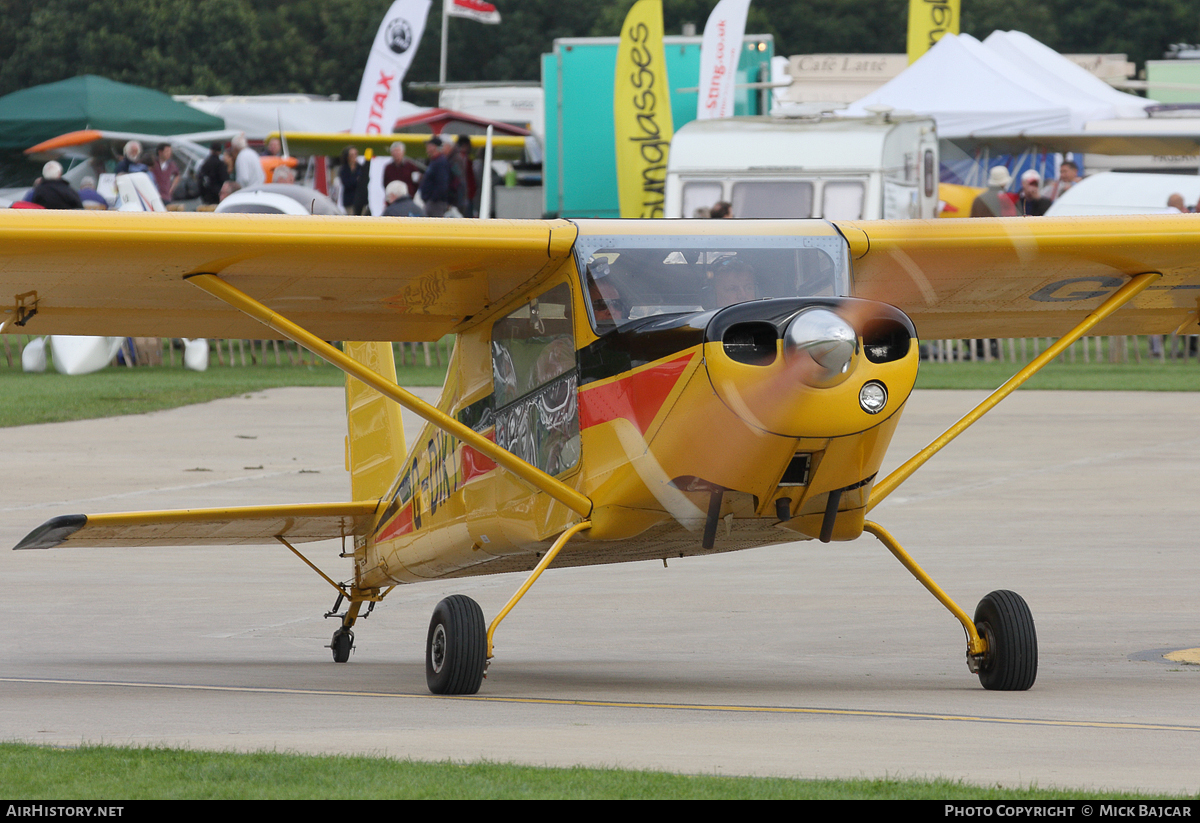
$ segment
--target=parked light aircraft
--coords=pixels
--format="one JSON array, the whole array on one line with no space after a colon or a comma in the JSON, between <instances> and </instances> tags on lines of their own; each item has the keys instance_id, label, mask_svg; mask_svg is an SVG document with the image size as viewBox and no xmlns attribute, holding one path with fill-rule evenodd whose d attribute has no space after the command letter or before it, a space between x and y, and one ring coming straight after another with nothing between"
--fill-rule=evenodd
<instances>
[{"instance_id":1,"label":"parked light aircraft","mask_svg":"<svg viewBox=\"0 0 1200 823\"><path fill-rule=\"evenodd\" d=\"M1200 219L1192 216L946 221L484 221L256 216L12 212L0 214L0 283L5 333L292 338L347 372L349 500L344 502L56 517L35 530L15 548L283 543L297 553L301 542L340 538L353 567L348 582L336 583L340 624L330 644L335 662L349 660L356 621L402 583L532 569L529 579L489 625L475 601L457 594L437 604L427 635L426 680L434 693L474 694L484 678L497 625L545 568L709 554L796 540L845 541L872 533L957 617L967 636L967 664L987 689L1025 690L1035 683L1038 657L1034 622L1024 599L1010 591L991 592L970 616L936 586L888 532L865 516L919 465L1082 334L1198 332ZM941 437L885 479L877 474L917 374L917 329L930 338L1058 336L1060 340ZM391 343L327 344L326 340L435 340L449 331L458 335L441 400L432 407L396 385ZM429 421L410 453L405 451L400 406Z\"/></svg>"}]
</instances>

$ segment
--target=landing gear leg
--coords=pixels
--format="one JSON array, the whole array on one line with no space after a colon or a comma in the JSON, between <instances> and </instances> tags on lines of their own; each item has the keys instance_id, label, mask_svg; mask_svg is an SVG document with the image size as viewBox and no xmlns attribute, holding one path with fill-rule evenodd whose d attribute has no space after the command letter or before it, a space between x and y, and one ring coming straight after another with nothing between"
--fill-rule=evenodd
<instances>
[{"instance_id":1,"label":"landing gear leg","mask_svg":"<svg viewBox=\"0 0 1200 823\"><path fill-rule=\"evenodd\" d=\"M339 584L323 572L282 536L277 535L276 539L293 553L339 593L332 609L324 614L324 618L337 617L341 619L341 627L335 631L327 648L331 649L334 663L347 663L354 645L354 634L351 630L359 616L363 602L368 603L367 613L361 616L368 617L377 602L381 602L386 595L391 592L394 586L381 591L376 588L360 588L347 583ZM350 604L345 614L339 615L338 611L345 600L349 600ZM352 556L345 554L343 545L343 557Z\"/></svg>"},{"instance_id":2,"label":"landing gear leg","mask_svg":"<svg viewBox=\"0 0 1200 823\"><path fill-rule=\"evenodd\" d=\"M969 671L978 675L984 688L991 690L1029 690L1036 677L1038 656L1036 634L1031 613L1024 599L1010 591L995 591L985 596L978 606L973 620L937 585L885 529L868 520L863 530L876 536L927 590L958 619L967 635L967 659Z\"/></svg>"}]
</instances>

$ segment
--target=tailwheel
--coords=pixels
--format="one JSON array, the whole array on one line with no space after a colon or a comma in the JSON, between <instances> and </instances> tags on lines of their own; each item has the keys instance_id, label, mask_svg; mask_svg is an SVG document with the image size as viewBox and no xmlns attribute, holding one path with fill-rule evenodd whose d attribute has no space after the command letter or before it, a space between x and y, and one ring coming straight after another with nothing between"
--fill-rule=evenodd
<instances>
[{"instance_id":1,"label":"tailwheel","mask_svg":"<svg viewBox=\"0 0 1200 823\"><path fill-rule=\"evenodd\" d=\"M1038 656L1036 633L1032 615L1024 599L1015 592L999 590L986 595L980 602L973 617L978 634L987 642L987 650L977 661L977 672L984 689L1011 691L1029 690L1034 683L1037 674Z\"/></svg>"},{"instance_id":2,"label":"tailwheel","mask_svg":"<svg viewBox=\"0 0 1200 823\"><path fill-rule=\"evenodd\" d=\"M332 650L333 660L337 663L343 663L348 662L351 651L354 645L354 636L351 630L343 627L338 629L333 635L329 648Z\"/></svg>"},{"instance_id":3,"label":"tailwheel","mask_svg":"<svg viewBox=\"0 0 1200 823\"><path fill-rule=\"evenodd\" d=\"M453 595L442 600L434 610L427 637L426 668L428 689L435 694L460 695L475 694L481 686L486 664L487 642L486 626L480 606L471 598L461 595Z\"/></svg>"}]
</instances>

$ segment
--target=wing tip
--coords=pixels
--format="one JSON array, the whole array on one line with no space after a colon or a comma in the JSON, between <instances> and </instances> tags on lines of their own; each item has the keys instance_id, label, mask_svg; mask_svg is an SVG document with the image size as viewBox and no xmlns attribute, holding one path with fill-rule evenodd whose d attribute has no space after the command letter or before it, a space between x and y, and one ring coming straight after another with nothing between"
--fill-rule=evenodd
<instances>
[{"instance_id":1,"label":"wing tip","mask_svg":"<svg viewBox=\"0 0 1200 823\"><path fill-rule=\"evenodd\" d=\"M13 550L46 549L57 547L63 542L86 525L88 519L86 515L76 514L55 517L33 530L15 546Z\"/></svg>"}]
</instances>

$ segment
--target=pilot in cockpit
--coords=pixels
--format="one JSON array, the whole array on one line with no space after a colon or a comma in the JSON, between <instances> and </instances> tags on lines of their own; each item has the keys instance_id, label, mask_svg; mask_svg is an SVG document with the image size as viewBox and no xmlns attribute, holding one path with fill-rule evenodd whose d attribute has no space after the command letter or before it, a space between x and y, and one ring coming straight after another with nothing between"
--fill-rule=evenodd
<instances>
[{"instance_id":1,"label":"pilot in cockpit","mask_svg":"<svg viewBox=\"0 0 1200 823\"><path fill-rule=\"evenodd\" d=\"M750 265L734 257L725 257L712 264L707 272L709 283L705 293L705 304L707 309L718 309L738 303L752 301L758 299L758 289L754 270Z\"/></svg>"},{"instance_id":2,"label":"pilot in cockpit","mask_svg":"<svg viewBox=\"0 0 1200 823\"><path fill-rule=\"evenodd\" d=\"M599 272L593 270L588 280L590 298L597 327L603 327L615 325L626 319L627 310L618 290L610 278L603 276L598 277L594 275L607 273L607 266L598 266Z\"/></svg>"}]
</instances>

